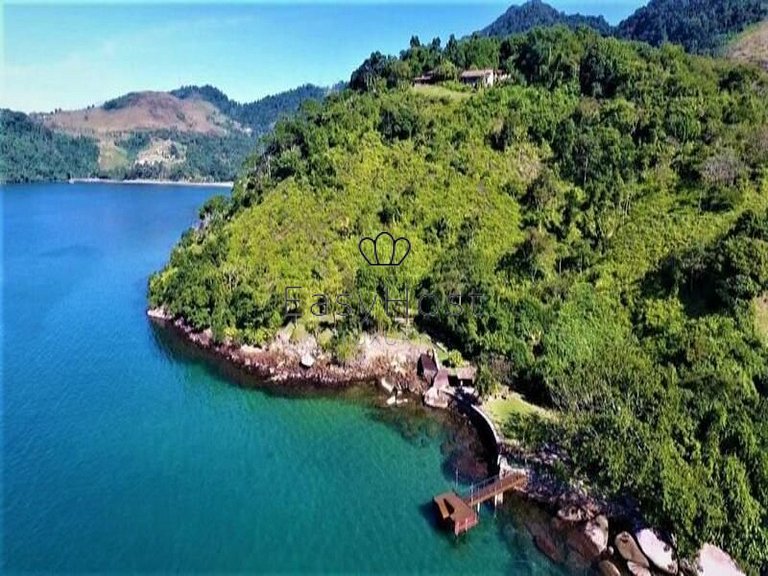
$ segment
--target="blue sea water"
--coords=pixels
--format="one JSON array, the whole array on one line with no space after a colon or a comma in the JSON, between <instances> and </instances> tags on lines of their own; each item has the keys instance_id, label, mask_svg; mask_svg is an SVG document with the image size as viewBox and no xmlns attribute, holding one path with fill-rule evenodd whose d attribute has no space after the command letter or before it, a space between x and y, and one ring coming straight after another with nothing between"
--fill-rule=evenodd
<instances>
[{"instance_id":1,"label":"blue sea water","mask_svg":"<svg viewBox=\"0 0 768 576\"><path fill-rule=\"evenodd\" d=\"M440 433L407 437L375 415L370 405L341 398L317 397L285 398L235 386L207 364L176 352L145 318L147 277L162 265L183 230L195 221L198 206L217 190L195 187L89 184L10 185L2 190L3 257L2 278L2 568L5 573L229 572L438 573L553 574L558 572L531 547L527 534L485 513L480 526L459 540L435 530L427 507L433 495L451 486L444 472Z\"/></svg>"}]
</instances>

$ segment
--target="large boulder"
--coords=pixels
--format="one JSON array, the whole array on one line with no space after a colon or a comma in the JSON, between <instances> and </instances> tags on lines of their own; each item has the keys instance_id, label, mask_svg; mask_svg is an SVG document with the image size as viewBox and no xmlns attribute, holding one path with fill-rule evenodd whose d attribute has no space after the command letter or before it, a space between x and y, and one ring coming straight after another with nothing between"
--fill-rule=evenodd
<instances>
[{"instance_id":1,"label":"large boulder","mask_svg":"<svg viewBox=\"0 0 768 576\"><path fill-rule=\"evenodd\" d=\"M615 539L615 545L619 555L627 561L631 561L638 565L648 568L650 567L649 561L642 552L632 535L627 532L620 532Z\"/></svg>"},{"instance_id":2,"label":"large boulder","mask_svg":"<svg viewBox=\"0 0 768 576\"><path fill-rule=\"evenodd\" d=\"M588 513L581 507L571 505L571 506L559 509L556 516L562 521L566 523L574 523L583 522L589 519Z\"/></svg>"},{"instance_id":3,"label":"large boulder","mask_svg":"<svg viewBox=\"0 0 768 576\"><path fill-rule=\"evenodd\" d=\"M635 538L642 552L651 562L656 568L668 574L677 574L679 568L675 552L673 548L669 543L665 542L652 530L648 528L644 528L635 533Z\"/></svg>"},{"instance_id":4,"label":"large boulder","mask_svg":"<svg viewBox=\"0 0 768 576\"><path fill-rule=\"evenodd\" d=\"M735 561L725 552L721 549L711 544L705 544L697 554L695 562L698 574L705 576L745 576L744 572L740 570Z\"/></svg>"},{"instance_id":5,"label":"large boulder","mask_svg":"<svg viewBox=\"0 0 768 576\"><path fill-rule=\"evenodd\" d=\"M567 545L580 556L590 564L594 561L607 549L608 543L608 520L603 514L594 519L575 527L568 532L567 540Z\"/></svg>"},{"instance_id":6,"label":"large boulder","mask_svg":"<svg viewBox=\"0 0 768 576\"><path fill-rule=\"evenodd\" d=\"M628 570L632 576L653 576L649 568L635 563L631 561L627 561L627 566Z\"/></svg>"},{"instance_id":7,"label":"large boulder","mask_svg":"<svg viewBox=\"0 0 768 576\"><path fill-rule=\"evenodd\" d=\"M521 515L525 526L531 535L537 548L551 560L556 563L563 563L565 560L565 553L561 536L553 529L551 516L542 509L538 507L532 506L526 509L526 514Z\"/></svg>"},{"instance_id":8,"label":"large boulder","mask_svg":"<svg viewBox=\"0 0 768 576\"><path fill-rule=\"evenodd\" d=\"M602 576L621 576L621 573L617 567L611 561L607 560L602 560L598 565L598 569L601 575Z\"/></svg>"},{"instance_id":9,"label":"large boulder","mask_svg":"<svg viewBox=\"0 0 768 576\"><path fill-rule=\"evenodd\" d=\"M552 561L557 564L562 564L565 560L565 556L561 548L550 535L542 531L534 536L534 542L537 548Z\"/></svg>"}]
</instances>

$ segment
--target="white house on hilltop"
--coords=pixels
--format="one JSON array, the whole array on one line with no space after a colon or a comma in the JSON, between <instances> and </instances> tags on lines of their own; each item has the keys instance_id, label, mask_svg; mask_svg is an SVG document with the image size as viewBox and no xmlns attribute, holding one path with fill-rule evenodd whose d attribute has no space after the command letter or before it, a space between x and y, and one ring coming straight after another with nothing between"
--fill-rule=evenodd
<instances>
[{"instance_id":1,"label":"white house on hilltop","mask_svg":"<svg viewBox=\"0 0 768 576\"><path fill-rule=\"evenodd\" d=\"M492 69L482 69L478 70L467 70L461 73L460 80L462 83L470 85L474 87L489 87L493 86L497 78L496 70Z\"/></svg>"}]
</instances>

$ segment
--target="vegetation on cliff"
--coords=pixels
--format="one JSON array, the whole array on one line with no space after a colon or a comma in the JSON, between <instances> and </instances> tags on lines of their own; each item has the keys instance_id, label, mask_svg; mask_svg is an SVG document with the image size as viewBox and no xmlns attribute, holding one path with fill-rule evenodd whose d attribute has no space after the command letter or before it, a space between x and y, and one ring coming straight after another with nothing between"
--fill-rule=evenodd
<instances>
[{"instance_id":1,"label":"vegetation on cliff","mask_svg":"<svg viewBox=\"0 0 768 576\"><path fill-rule=\"evenodd\" d=\"M385 298L424 297L421 308L410 309L421 329L439 336L533 399L561 414L553 419L519 416L509 425L530 442L555 441L573 454L575 469L612 494L634 496L652 522L675 533L684 553L705 540L720 544L754 572L768 560L768 353L765 343L765 299L768 283L768 77L757 68L688 55L672 45L660 49L555 27L507 39L479 38L423 45L416 41L397 58L374 53L352 76L353 88L306 107L297 118L279 123L262 153L250 161L231 198L216 197L201 209L201 226L185 233L165 268L150 279L149 299L198 328L212 327L215 338L260 344L285 323L285 289L301 301L302 322L310 331L334 320L329 312L350 311L335 296L346 292L365 306L334 321L338 335L392 327L405 313L403 305L384 306ZM414 90L408 79L431 67L446 70L499 65L509 72L511 81L484 91L460 91L451 81L435 90ZM369 267L358 251L359 240L384 230L409 239L412 250L399 268ZM317 319L316 293L330 296ZM465 295L464 305L456 306L456 293Z\"/></svg>"}]
</instances>

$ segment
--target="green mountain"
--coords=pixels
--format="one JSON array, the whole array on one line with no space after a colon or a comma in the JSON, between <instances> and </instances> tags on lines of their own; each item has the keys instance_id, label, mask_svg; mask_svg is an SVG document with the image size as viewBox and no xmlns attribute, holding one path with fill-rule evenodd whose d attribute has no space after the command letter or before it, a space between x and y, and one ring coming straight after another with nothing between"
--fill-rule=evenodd
<instances>
[{"instance_id":1,"label":"green mountain","mask_svg":"<svg viewBox=\"0 0 768 576\"><path fill-rule=\"evenodd\" d=\"M242 104L230 99L222 92L216 88L209 85L201 86L184 86L169 93L183 100L200 99L210 103L225 115L259 135L267 133L281 116L296 112L302 103L309 100L322 100L328 92L329 88L323 88L308 84L274 95L268 96L254 102Z\"/></svg>"},{"instance_id":2,"label":"green mountain","mask_svg":"<svg viewBox=\"0 0 768 576\"><path fill-rule=\"evenodd\" d=\"M563 25L570 28L589 27L604 35L615 35L622 38L646 42L654 46L659 46L666 42L682 45L689 53L712 54L719 53L730 38L756 23L768 17L768 2L764 0L652 0L645 6L640 8L616 27L609 25L602 17L564 14L539 0L529 0L520 6L512 6L494 22L478 32L479 35L502 37L544 26Z\"/></svg>"},{"instance_id":3,"label":"green mountain","mask_svg":"<svg viewBox=\"0 0 768 576\"><path fill-rule=\"evenodd\" d=\"M413 45L398 58L375 53L354 72L349 88L277 125L261 154L252 158L230 198L217 197L202 208L200 225L186 232L164 268L150 279L149 300L198 329L211 328L215 339L239 343L266 343L285 323L285 288L300 302L298 326L317 335L332 334L321 344L340 360L348 357L361 330L395 330L407 308L389 301L411 293L409 311L418 326L480 365L480 391L506 383L555 413L551 419L522 414L510 416L506 431L532 446L557 444L570 456L558 464L557 473L589 478L590 485L614 497L632 497L653 525L674 533L684 556L706 541L721 545L754 574L768 561L768 257L768 76L755 68L686 54L678 47L653 48L581 31L550 28L507 39L471 38L441 47ZM436 64L444 71L502 63L513 80L475 91L449 80L433 86L410 86L409 75ZM382 231L409 239L410 252L396 245L379 254L394 252L399 267L370 266L359 252L359 242Z\"/></svg>"},{"instance_id":4,"label":"green mountain","mask_svg":"<svg viewBox=\"0 0 768 576\"><path fill-rule=\"evenodd\" d=\"M768 3L764 0L651 0L646 6L639 9L618 26L617 32L620 37L647 42L658 47L663 41L683 45L688 52L703 54L714 54L719 52L731 36L741 32L751 25L768 17Z\"/></svg>"},{"instance_id":5,"label":"green mountain","mask_svg":"<svg viewBox=\"0 0 768 576\"><path fill-rule=\"evenodd\" d=\"M539 0L530 0L519 6L513 5L503 14L488 26L479 31L479 35L502 37L528 31L534 28L561 25L571 28L588 27L606 35L612 32L612 26L601 16L586 16L579 14L566 14Z\"/></svg>"},{"instance_id":6,"label":"green mountain","mask_svg":"<svg viewBox=\"0 0 768 576\"><path fill-rule=\"evenodd\" d=\"M0 113L0 182L22 182L40 180L50 181L63 180L76 176L95 176L98 170L98 148L92 139L80 136L73 136L55 132L36 122L23 113L2 109Z\"/></svg>"},{"instance_id":7,"label":"green mountain","mask_svg":"<svg viewBox=\"0 0 768 576\"><path fill-rule=\"evenodd\" d=\"M224 181L234 179L246 157L258 147L262 136L271 130L278 118L295 113L303 102L323 98L329 89L308 85L245 104L233 101L216 88L190 86L169 92L133 92L96 106L71 111L57 110L51 113L26 116L20 113L8 113L7 122L13 122L13 129L2 133L0 143L8 152L3 173L6 181L25 181L97 176L121 179L140 178L203 181ZM69 150L52 165L47 159L46 146ZM72 141L85 147L81 157L74 157ZM93 163L93 149L97 162Z\"/></svg>"}]
</instances>

